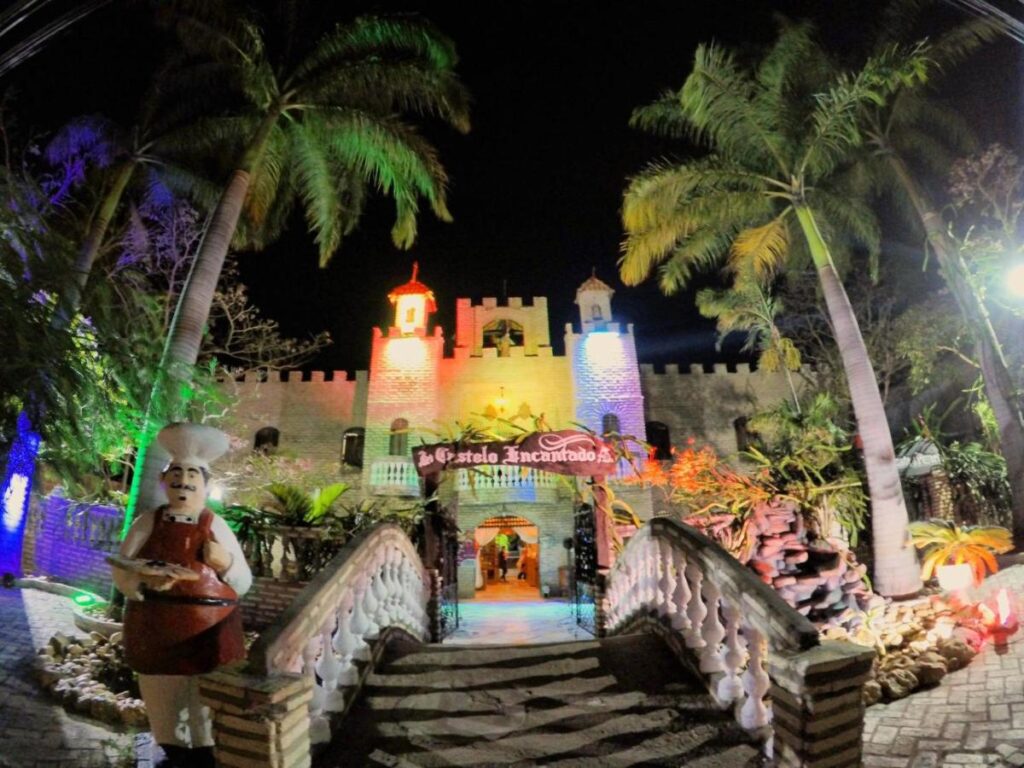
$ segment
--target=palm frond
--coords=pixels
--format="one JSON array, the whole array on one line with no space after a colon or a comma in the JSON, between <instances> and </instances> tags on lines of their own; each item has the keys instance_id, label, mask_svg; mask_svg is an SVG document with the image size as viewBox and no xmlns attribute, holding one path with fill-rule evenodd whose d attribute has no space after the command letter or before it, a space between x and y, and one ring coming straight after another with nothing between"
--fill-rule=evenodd
<instances>
[{"instance_id":1,"label":"palm frond","mask_svg":"<svg viewBox=\"0 0 1024 768\"><path fill-rule=\"evenodd\" d=\"M294 162L296 167L296 175L308 225L319 248L319 260L322 267L326 265L340 244L343 230L341 201L337 193L337 168L333 168L322 135L314 135L300 122L290 126Z\"/></svg>"},{"instance_id":2,"label":"palm frond","mask_svg":"<svg viewBox=\"0 0 1024 768\"><path fill-rule=\"evenodd\" d=\"M762 279L768 278L779 269L788 254L790 237L786 218L789 208L765 224L748 228L740 232L734 240L730 249L730 267L737 272L743 264L750 264L756 276Z\"/></svg>"},{"instance_id":3,"label":"palm frond","mask_svg":"<svg viewBox=\"0 0 1024 768\"><path fill-rule=\"evenodd\" d=\"M362 16L347 24L341 24L322 38L310 53L294 70L292 80L296 83L314 79L322 72L372 57L396 59L420 58L436 70L452 70L458 61L453 42L428 21L412 16Z\"/></svg>"},{"instance_id":4,"label":"palm frond","mask_svg":"<svg viewBox=\"0 0 1024 768\"><path fill-rule=\"evenodd\" d=\"M866 62L853 78L842 74L826 92L817 95L815 107L809 116L810 134L806 142L798 168L813 179L830 174L862 140L860 125L860 110L870 106L882 106L897 88L917 84L925 80L929 62L924 44L920 43L908 49L898 46L892 46Z\"/></svg>"},{"instance_id":5,"label":"palm frond","mask_svg":"<svg viewBox=\"0 0 1024 768\"><path fill-rule=\"evenodd\" d=\"M436 70L425 66L419 61L404 61L392 62L373 59L341 68L324 71L318 78L295 85L296 100L313 105L324 104L344 104L379 114L406 113L436 117L445 121L463 133L469 131L469 99L468 92L455 73L449 70Z\"/></svg>"},{"instance_id":6,"label":"palm frond","mask_svg":"<svg viewBox=\"0 0 1024 768\"><path fill-rule=\"evenodd\" d=\"M688 139L698 135L699 131L690 121L685 112L681 109L679 92L674 91L664 91L659 98L650 104L634 109L629 120L629 126L657 135L671 138Z\"/></svg>"},{"instance_id":7,"label":"palm frond","mask_svg":"<svg viewBox=\"0 0 1024 768\"><path fill-rule=\"evenodd\" d=\"M408 248L415 237L415 221L420 197L426 199L437 217L443 221L452 220L446 202L447 175L440 163L435 149L411 127L394 118L379 117L362 112L340 110L331 114L324 124L324 129L332 154L359 177L375 185L380 192L394 199L396 207L396 223L392 231L396 246Z\"/></svg>"},{"instance_id":8,"label":"palm frond","mask_svg":"<svg viewBox=\"0 0 1024 768\"><path fill-rule=\"evenodd\" d=\"M734 233L731 229L724 232L718 230L706 229L694 233L674 246L669 253L665 262L659 267L659 287L665 295L672 295L686 287L695 273L708 270L719 264L727 252ZM630 284L624 277L623 282Z\"/></svg>"},{"instance_id":9,"label":"palm frond","mask_svg":"<svg viewBox=\"0 0 1024 768\"><path fill-rule=\"evenodd\" d=\"M692 70L680 91L680 107L694 126L695 137L728 157L746 157L748 167L762 167L788 176L790 162L781 154L778 137L772 132L772 122L778 111L755 100L756 87L750 77L738 67L731 53L713 44L703 44L697 47Z\"/></svg>"}]
</instances>

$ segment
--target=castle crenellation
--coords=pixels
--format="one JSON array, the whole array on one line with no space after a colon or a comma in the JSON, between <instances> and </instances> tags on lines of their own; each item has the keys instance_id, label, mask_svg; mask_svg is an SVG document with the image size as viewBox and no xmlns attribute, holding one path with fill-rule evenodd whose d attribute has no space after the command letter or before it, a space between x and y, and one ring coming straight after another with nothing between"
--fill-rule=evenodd
<instances>
[{"instance_id":1,"label":"castle crenellation","mask_svg":"<svg viewBox=\"0 0 1024 768\"><path fill-rule=\"evenodd\" d=\"M414 277L388 295L394 307L394 322L387 328L372 328L368 371L286 371L248 375L230 383L239 399L225 426L240 447L233 457L243 460L272 435L271 450L337 468L361 497L403 500L421 493L408 448L422 441L430 442L455 425L480 424L481 418L528 427L537 419L553 429L571 429L580 424L593 431L628 435L663 446L682 445L690 438L713 445L723 455L734 453L744 436L745 418L790 396L785 374L753 370L747 363L641 365L637 359L634 327L614 316L611 288L593 275L577 289L578 322L565 325L565 354L554 355L546 298L457 298L454 328L443 329L429 320L436 307L433 291ZM538 526L540 579L551 591L560 587L559 571L566 554L560 543L572 534L573 500L556 498L539 486L515 495L515 489L496 487L479 496L460 491L445 499L466 531L494 516L517 515ZM619 489L641 518L653 513L651 497L640 489ZM454 343L446 355L446 329Z\"/></svg>"}]
</instances>

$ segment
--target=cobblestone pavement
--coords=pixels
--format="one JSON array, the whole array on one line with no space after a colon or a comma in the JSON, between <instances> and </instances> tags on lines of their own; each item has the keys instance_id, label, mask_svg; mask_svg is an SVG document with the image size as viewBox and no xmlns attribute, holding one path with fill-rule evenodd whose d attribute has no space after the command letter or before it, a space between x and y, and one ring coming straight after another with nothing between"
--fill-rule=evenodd
<instances>
[{"instance_id":1,"label":"cobblestone pavement","mask_svg":"<svg viewBox=\"0 0 1024 768\"><path fill-rule=\"evenodd\" d=\"M92 768L134 765L131 756L132 734L101 726L92 721L67 713L44 695L33 679L31 661L37 649L45 644L54 633L83 634L73 624L70 601L66 598L30 589L0 589L0 692L0 768Z\"/></svg>"},{"instance_id":2,"label":"cobblestone pavement","mask_svg":"<svg viewBox=\"0 0 1024 768\"><path fill-rule=\"evenodd\" d=\"M889 704L878 704L866 710L864 743L866 768L954 768L976 766L1024 766L1024 631L1014 636L1005 653L1000 654L988 644L967 668L947 675L937 687ZM1011 589L1019 603L1024 595L1024 566L1017 565L986 580L982 596L986 597L1003 586Z\"/></svg>"}]
</instances>

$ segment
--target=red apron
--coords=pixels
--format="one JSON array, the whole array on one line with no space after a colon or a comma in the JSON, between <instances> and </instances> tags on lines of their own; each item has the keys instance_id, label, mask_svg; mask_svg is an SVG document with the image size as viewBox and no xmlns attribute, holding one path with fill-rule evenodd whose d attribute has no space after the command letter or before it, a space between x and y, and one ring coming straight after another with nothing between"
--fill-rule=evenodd
<instances>
[{"instance_id":1,"label":"red apron","mask_svg":"<svg viewBox=\"0 0 1024 768\"><path fill-rule=\"evenodd\" d=\"M126 662L135 671L143 674L194 675L209 672L219 666L245 657L241 616L238 606L238 595L230 586L220 580L214 570L202 561L203 546L211 537L210 530L214 517L212 512L204 510L196 524L164 520L163 509L156 511L153 532L134 557L180 565L198 572L201 577L197 581L177 582L173 588L164 592L147 591L143 601L128 600L125 608L123 632Z\"/></svg>"}]
</instances>

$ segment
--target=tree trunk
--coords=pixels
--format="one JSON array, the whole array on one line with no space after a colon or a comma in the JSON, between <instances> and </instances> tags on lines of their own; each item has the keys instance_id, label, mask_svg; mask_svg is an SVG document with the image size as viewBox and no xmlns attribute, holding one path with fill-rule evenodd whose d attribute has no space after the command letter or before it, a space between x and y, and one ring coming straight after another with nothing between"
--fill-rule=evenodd
<instances>
[{"instance_id":1,"label":"tree trunk","mask_svg":"<svg viewBox=\"0 0 1024 768\"><path fill-rule=\"evenodd\" d=\"M874 589L885 596L909 595L918 592L922 586L920 571L908 533L909 520L902 492L891 435L876 379L853 309L836 271L826 244L820 234L810 208L797 204L795 210L816 266L847 379L859 434L861 438L871 506L872 534L874 558Z\"/></svg>"},{"instance_id":2,"label":"tree trunk","mask_svg":"<svg viewBox=\"0 0 1024 768\"><path fill-rule=\"evenodd\" d=\"M136 167L135 159L124 160L118 167L113 183L87 233L75 261L71 277L61 296L51 324L56 331L68 328L78 309L96 258L124 192Z\"/></svg>"},{"instance_id":3,"label":"tree trunk","mask_svg":"<svg viewBox=\"0 0 1024 768\"><path fill-rule=\"evenodd\" d=\"M901 159L890 150L888 164L901 183L921 221L946 283L954 297L977 345L985 392L998 424L1001 450L1006 463L1011 492L1014 546L1019 550L1024 546L1024 423L1015 389L1000 343L983 302L970 285L970 278L965 266L943 227L940 215L935 211Z\"/></svg>"},{"instance_id":4,"label":"tree trunk","mask_svg":"<svg viewBox=\"0 0 1024 768\"><path fill-rule=\"evenodd\" d=\"M248 191L252 172L257 165L280 113L277 109L270 109L243 155L238 167L232 174L219 200L204 235L175 312L160 369L153 387L142 439L152 441L162 424L152 422L155 418L162 421L161 412L172 422L185 418L191 384L213 298L227 253L234 235ZM135 476L126 514L125 529L138 511L152 509L166 502L159 484L161 461L149 444L140 444Z\"/></svg>"}]
</instances>

